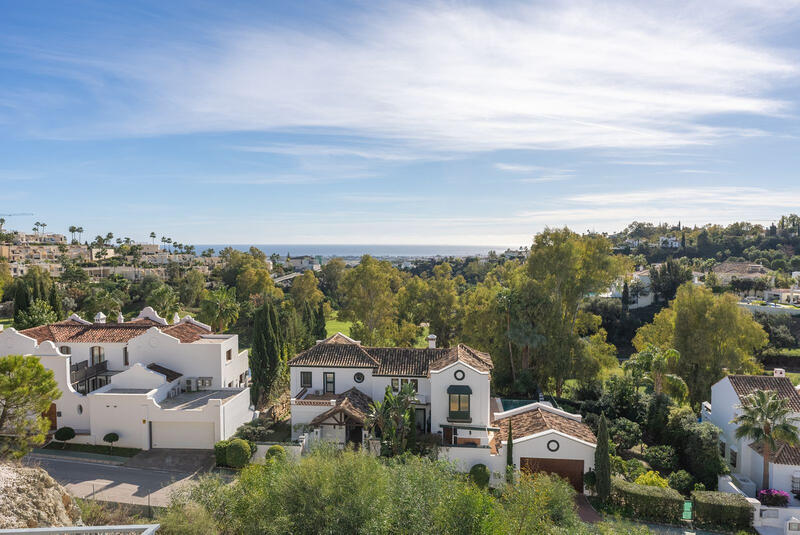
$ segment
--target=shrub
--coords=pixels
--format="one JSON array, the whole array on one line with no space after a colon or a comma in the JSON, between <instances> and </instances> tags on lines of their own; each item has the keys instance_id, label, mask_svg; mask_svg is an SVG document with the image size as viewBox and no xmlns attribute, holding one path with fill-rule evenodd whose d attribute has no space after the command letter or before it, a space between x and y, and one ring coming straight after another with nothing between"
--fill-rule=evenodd
<instances>
[{"instance_id":1,"label":"shrub","mask_svg":"<svg viewBox=\"0 0 800 535\"><path fill-rule=\"evenodd\" d=\"M63 448L66 442L75 438L76 434L73 428L69 427L60 427L55 433L53 438L57 441L62 442L62 446Z\"/></svg>"},{"instance_id":2,"label":"shrub","mask_svg":"<svg viewBox=\"0 0 800 535\"><path fill-rule=\"evenodd\" d=\"M642 436L640 425L626 418L618 418L609 424L609 434L613 442L618 446L618 450L627 450L632 448L641 442Z\"/></svg>"},{"instance_id":3,"label":"shrub","mask_svg":"<svg viewBox=\"0 0 800 535\"><path fill-rule=\"evenodd\" d=\"M487 488L490 478L490 473L486 465L480 463L473 465L469 472L470 479L477 485L481 488Z\"/></svg>"},{"instance_id":4,"label":"shrub","mask_svg":"<svg viewBox=\"0 0 800 535\"><path fill-rule=\"evenodd\" d=\"M624 418L636 422L643 422L647 411L647 397L639 392L632 378L628 377L611 377L605 384L605 388L599 402L600 407L607 417L615 419L620 418Z\"/></svg>"},{"instance_id":5,"label":"shrub","mask_svg":"<svg viewBox=\"0 0 800 535\"><path fill-rule=\"evenodd\" d=\"M765 489L758 492L758 500L764 505L771 506L784 507L788 505L789 497L789 493L775 489Z\"/></svg>"},{"instance_id":6,"label":"shrub","mask_svg":"<svg viewBox=\"0 0 800 535\"><path fill-rule=\"evenodd\" d=\"M591 469L584 474L584 484L590 491L595 491L595 488L597 480L597 476L596 472L592 469Z\"/></svg>"},{"instance_id":7,"label":"shrub","mask_svg":"<svg viewBox=\"0 0 800 535\"><path fill-rule=\"evenodd\" d=\"M616 478L612 480L611 500L613 504L620 508L624 516L660 522L677 524L681 521L684 501L683 497L674 489L639 485Z\"/></svg>"},{"instance_id":8,"label":"shrub","mask_svg":"<svg viewBox=\"0 0 800 535\"><path fill-rule=\"evenodd\" d=\"M193 503L185 505L173 506L158 515L158 521L160 525L159 534L168 535L216 535L221 532L217 527L211 514L205 508Z\"/></svg>"},{"instance_id":9,"label":"shrub","mask_svg":"<svg viewBox=\"0 0 800 535\"><path fill-rule=\"evenodd\" d=\"M227 447L231 441L228 440L223 440L214 444L214 450L216 465L219 466L226 466L227 464L226 453Z\"/></svg>"},{"instance_id":10,"label":"shrub","mask_svg":"<svg viewBox=\"0 0 800 535\"><path fill-rule=\"evenodd\" d=\"M112 433L108 433L103 437L103 441L109 443L110 445L110 450L113 451L113 444L118 441L119 441L119 436L117 433L111 432Z\"/></svg>"},{"instance_id":11,"label":"shrub","mask_svg":"<svg viewBox=\"0 0 800 535\"><path fill-rule=\"evenodd\" d=\"M675 469L677 462L677 457L674 448L671 446L665 445L648 447L645 451L644 456L645 460L653 470L663 473L667 473L671 472Z\"/></svg>"},{"instance_id":12,"label":"shrub","mask_svg":"<svg viewBox=\"0 0 800 535\"><path fill-rule=\"evenodd\" d=\"M661 477L659 473L654 471L647 471L646 473L642 474L635 479L634 483L638 485L650 486L664 488L669 488L669 483L665 478Z\"/></svg>"},{"instance_id":13,"label":"shrub","mask_svg":"<svg viewBox=\"0 0 800 535\"><path fill-rule=\"evenodd\" d=\"M624 471L625 478L629 481L634 481L640 476L647 472L645 465L640 461L634 458L635 459L630 459L624 462Z\"/></svg>"},{"instance_id":14,"label":"shrub","mask_svg":"<svg viewBox=\"0 0 800 535\"><path fill-rule=\"evenodd\" d=\"M670 410L673 404L671 398L665 394L661 394L652 396L648 403L645 427L646 434L654 441L658 443L664 443Z\"/></svg>"},{"instance_id":15,"label":"shrub","mask_svg":"<svg viewBox=\"0 0 800 535\"><path fill-rule=\"evenodd\" d=\"M278 445L273 445L268 448L267 453L267 458L273 458L280 461L285 460L286 456L286 451L282 446Z\"/></svg>"},{"instance_id":16,"label":"shrub","mask_svg":"<svg viewBox=\"0 0 800 535\"><path fill-rule=\"evenodd\" d=\"M738 494L709 491L694 491L691 496L693 504L694 520L697 527L707 529L717 529L725 531L749 530L752 524L753 514L752 508L745 497Z\"/></svg>"},{"instance_id":17,"label":"shrub","mask_svg":"<svg viewBox=\"0 0 800 535\"><path fill-rule=\"evenodd\" d=\"M679 470L669 475L668 481L670 487L676 490L687 497L693 489L695 491L695 483L693 478L689 473L684 470Z\"/></svg>"},{"instance_id":18,"label":"shrub","mask_svg":"<svg viewBox=\"0 0 800 535\"><path fill-rule=\"evenodd\" d=\"M225 457L227 465L234 468L242 468L247 465L251 456L251 448L247 441L238 438L230 441L226 448L226 452Z\"/></svg>"},{"instance_id":19,"label":"shrub","mask_svg":"<svg viewBox=\"0 0 800 535\"><path fill-rule=\"evenodd\" d=\"M683 467L708 489L716 489L718 476L726 472L727 468L719 453L719 428L708 422L698 423L696 415L688 408L683 407L671 410L668 428L668 436L678 455L681 466Z\"/></svg>"}]
</instances>

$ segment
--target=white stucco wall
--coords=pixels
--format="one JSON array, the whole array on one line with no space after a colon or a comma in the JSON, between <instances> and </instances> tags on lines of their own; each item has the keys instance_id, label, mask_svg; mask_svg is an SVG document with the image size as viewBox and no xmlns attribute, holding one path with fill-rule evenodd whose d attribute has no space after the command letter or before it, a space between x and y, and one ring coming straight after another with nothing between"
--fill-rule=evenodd
<instances>
[{"instance_id":1,"label":"white stucco wall","mask_svg":"<svg viewBox=\"0 0 800 535\"><path fill-rule=\"evenodd\" d=\"M470 414L472 421L467 425L475 427L488 427L490 423L490 378L488 372L481 372L459 361L440 370L430 371L431 411L431 432L435 433L441 431L441 424L448 424L449 404L448 387L452 385L462 385L469 386L472 391L470 402ZM463 380L456 380L454 375L457 370L463 371L465 375Z\"/></svg>"},{"instance_id":2,"label":"white stucco wall","mask_svg":"<svg viewBox=\"0 0 800 535\"><path fill-rule=\"evenodd\" d=\"M521 457L555 459L580 460L584 461L584 473L590 469L594 468L594 461L595 445L581 441L563 433L553 430L549 430L542 433L514 440L513 454L516 469L520 467L520 461ZM552 440L558 441L559 447L555 452L548 450L547 444Z\"/></svg>"},{"instance_id":3,"label":"white stucco wall","mask_svg":"<svg viewBox=\"0 0 800 535\"><path fill-rule=\"evenodd\" d=\"M367 368L323 367L300 367L292 366L290 369L290 391L291 395L295 395L302 390L300 379L300 372L311 372L312 376L312 386L307 390L313 394L315 391L324 392L323 375L326 372L331 372L335 374L335 393L342 393L354 387L357 388L374 399L373 394L373 368ZM354 374L359 372L364 374L365 378L362 383L356 383L354 379Z\"/></svg>"}]
</instances>

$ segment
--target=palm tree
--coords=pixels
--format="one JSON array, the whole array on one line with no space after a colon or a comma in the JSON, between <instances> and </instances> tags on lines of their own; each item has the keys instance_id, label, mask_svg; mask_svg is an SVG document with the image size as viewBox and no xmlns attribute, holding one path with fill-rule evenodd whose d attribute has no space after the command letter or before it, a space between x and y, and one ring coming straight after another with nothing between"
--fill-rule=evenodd
<instances>
[{"instance_id":1,"label":"palm tree","mask_svg":"<svg viewBox=\"0 0 800 535\"><path fill-rule=\"evenodd\" d=\"M756 390L753 394L746 396L738 407L742 411L730 422L738 426L735 432L736 439L746 438L752 440L761 447L761 452L763 459L762 489L768 489L770 485L769 468L772 453L778 449L778 441L791 445L797 445L800 440L798 427L794 424L799 420L793 416L787 399L779 397L775 391Z\"/></svg>"},{"instance_id":2,"label":"palm tree","mask_svg":"<svg viewBox=\"0 0 800 535\"><path fill-rule=\"evenodd\" d=\"M44 233L44 231L47 226L47 224L42 222L40 225L42 233Z\"/></svg>"},{"instance_id":3,"label":"palm tree","mask_svg":"<svg viewBox=\"0 0 800 535\"><path fill-rule=\"evenodd\" d=\"M84 231L83 227L82 226L78 226L76 229L77 234L78 232L79 237L79 241L83 240L82 239L82 235Z\"/></svg>"},{"instance_id":4,"label":"palm tree","mask_svg":"<svg viewBox=\"0 0 800 535\"><path fill-rule=\"evenodd\" d=\"M0 232L2 232L3 231L3 227L6 221L5 218L0 217Z\"/></svg>"},{"instance_id":5,"label":"palm tree","mask_svg":"<svg viewBox=\"0 0 800 535\"><path fill-rule=\"evenodd\" d=\"M209 292L201 303L201 317L203 321L209 324L214 332L221 332L225 330L229 324L234 322L238 319L239 311L239 305L236 299L236 293L234 288L221 288Z\"/></svg>"},{"instance_id":6,"label":"palm tree","mask_svg":"<svg viewBox=\"0 0 800 535\"><path fill-rule=\"evenodd\" d=\"M68 230L71 235L71 242L74 242L75 240L75 235L77 231L77 227L74 225L70 225L72 226L69 226Z\"/></svg>"},{"instance_id":7,"label":"palm tree","mask_svg":"<svg viewBox=\"0 0 800 535\"><path fill-rule=\"evenodd\" d=\"M156 234L155 232L151 232L149 236L151 239L153 244L155 244Z\"/></svg>"},{"instance_id":8,"label":"palm tree","mask_svg":"<svg viewBox=\"0 0 800 535\"><path fill-rule=\"evenodd\" d=\"M383 402L377 401L370 404L370 411L365 422L369 428L378 428L381 432L381 440L390 450L393 455L398 455L406 450L410 436L415 432L411 409L411 405L416 395L415 387L409 383L405 383L396 395L391 388L387 386Z\"/></svg>"},{"instance_id":9,"label":"palm tree","mask_svg":"<svg viewBox=\"0 0 800 535\"><path fill-rule=\"evenodd\" d=\"M669 372L677 369L680 357L679 351L672 349L663 350L650 343L644 350L634 355L623 364L623 368L631 373L637 386L644 380L651 382L655 396L664 392L679 401L684 400L688 394L688 388L684 380L677 375Z\"/></svg>"}]
</instances>

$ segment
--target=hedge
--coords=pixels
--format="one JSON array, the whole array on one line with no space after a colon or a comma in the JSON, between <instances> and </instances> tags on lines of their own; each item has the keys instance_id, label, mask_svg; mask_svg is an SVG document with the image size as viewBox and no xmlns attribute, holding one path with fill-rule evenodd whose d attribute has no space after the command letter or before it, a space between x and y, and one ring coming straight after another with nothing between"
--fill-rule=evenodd
<instances>
[{"instance_id":1,"label":"hedge","mask_svg":"<svg viewBox=\"0 0 800 535\"><path fill-rule=\"evenodd\" d=\"M684 499L675 489L639 485L617 478L613 478L611 488L611 500L613 504L620 508L623 515L627 517L671 524L679 524L682 517Z\"/></svg>"},{"instance_id":2,"label":"hedge","mask_svg":"<svg viewBox=\"0 0 800 535\"><path fill-rule=\"evenodd\" d=\"M752 526L753 516L753 510L746 498L738 494L710 491L694 491L691 495L693 506L695 525L700 528L730 531L747 530Z\"/></svg>"},{"instance_id":3,"label":"hedge","mask_svg":"<svg viewBox=\"0 0 800 535\"><path fill-rule=\"evenodd\" d=\"M227 448L230 442L229 440L223 440L214 444L214 450L216 465L219 466L226 466L227 462L226 458L226 454Z\"/></svg>"},{"instance_id":4,"label":"hedge","mask_svg":"<svg viewBox=\"0 0 800 535\"><path fill-rule=\"evenodd\" d=\"M486 465L480 463L473 465L469 472L470 479L480 488L485 488L488 486L490 479L490 473Z\"/></svg>"},{"instance_id":5,"label":"hedge","mask_svg":"<svg viewBox=\"0 0 800 535\"><path fill-rule=\"evenodd\" d=\"M247 465L252 455L252 451L250 446L247 441L237 438L233 438L226 447L226 465L235 468L242 468Z\"/></svg>"}]
</instances>

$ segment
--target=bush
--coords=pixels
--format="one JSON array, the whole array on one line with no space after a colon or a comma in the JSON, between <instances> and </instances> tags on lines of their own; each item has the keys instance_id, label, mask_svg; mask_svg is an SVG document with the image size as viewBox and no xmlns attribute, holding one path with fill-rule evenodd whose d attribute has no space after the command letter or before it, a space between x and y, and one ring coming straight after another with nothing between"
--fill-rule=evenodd
<instances>
[{"instance_id":1,"label":"bush","mask_svg":"<svg viewBox=\"0 0 800 535\"><path fill-rule=\"evenodd\" d=\"M645 450L644 455L645 461L649 464L652 469L661 473L669 473L676 469L677 457L674 449L672 446L662 445L649 447Z\"/></svg>"},{"instance_id":2,"label":"bush","mask_svg":"<svg viewBox=\"0 0 800 535\"><path fill-rule=\"evenodd\" d=\"M684 470L679 470L669 475L668 481L670 487L676 490L687 497L690 494L692 490L695 490L695 483L693 478L689 473Z\"/></svg>"},{"instance_id":3,"label":"bush","mask_svg":"<svg viewBox=\"0 0 800 535\"><path fill-rule=\"evenodd\" d=\"M788 505L789 499L789 494L783 491L772 489L765 489L758 492L758 500L764 505L769 506L784 507Z\"/></svg>"},{"instance_id":4,"label":"bush","mask_svg":"<svg viewBox=\"0 0 800 535\"><path fill-rule=\"evenodd\" d=\"M647 408L647 413L645 427L646 434L654 441L658 443L664 443L670 411L673 405L671 398L665 394L661 394L652 396L649 401Z\"/></svg>"},{"instance_id":5,"label":"bush","mask_svg":"<svg viewBox=\"0 0 800 535\"><path fill-rule=\"evenodd\" d=\"M286 451L282 446L278 445L273 445L268 448L266 456L271 459L273 458L277 460L281 461L286 459Z\"/></svg>"},{"instance_id":6,"label":"bush","mask_svg":"<svg viewBox=\"0 0 800 535\"><path fill-rule=\"evenodd\" d=\"M117 433L111 432L112 433L108 433L103 437L103 441L109 443L110 447L110 450L113 451L113 443L118 442L120 437Z\"/></svg>"},{"instance_id":7,"label":"bush","mask_svg":"<svg viewBox=\"0 0 800 535\"><path fill-rule=\"evenodd\" d=\"M632 448L640 443L642 438L641 428L638 424L626 418L619 418L610 422L609 429L609 434L612 441L618 446L618 451L623 450L627 450Z\"/></svg>"},{"instance_id":8,"label":"bush","mask_svg":"<svg viewBox=\"0 0 800 535\"><path fill-rule=\"evenodd\" d=\"M469 472L469 477L478 487L483 488L487 488L490 478L490 473L486 465L480 463L473 465Z\"/></svg>"},{"instance_id":9,"label":"bush","mask_svg":"<svg viewBox=\"0 0 800 535\"><path fill-rule=\"evenodd\" d=\"M705 529L716 529L724 531L748 530L752 527L753 511L746 498L738 494L709 491L694 491L691 496L693 504L694 520L696 526Z\"/></svg>"},{"instance_id":10,"label":"bush","mask_svg":"<svg viewBox=\"0 0 800 535\"><path fill-rule=\"evenodd\" d=\"M624 462L624 472L625 478L629 481L634 481L640 476L647 472L645 465L637 459L633 458Z\"/></svg>"},{"instance_id":11,"label":"bush","mask_svg":"<svg viewBox=\"0 0 800 535\"><path fill-rule=\"evenodd\" d=\"M159 515L157 520L160 525L159 534L168 535L216 535L222 532L217 527L211 514L205 508L193 503L170 507Z\"/></svg>"},{"instance_id":12,"label":"bush","mask_svg":"<svg viewBox=\"0 0 800 535\"><path fill-rule=\"evenodd\" d=\"M620 508L624 516L634 518L666 523L677 524L681 521L684 501L683 497L674 489L639 485L616 478L612 480L611 500L613 504Z\"/></svg>"},{"instance_id":13,"label":"bush","mask_svg":"<svg viewBox=\"0 0 800 535\"><path fill-rule=\"evenodd\" d=\"M597 479L597 474L592 468L584 474L584 485L590 490L594 492Z\"/></svg>"},{"instance_id":14,"label":"bush","mask_svg":"<svg viewBox=\"0 0 800 535\"><path fill-rule=\"evenodd\" d=\"M651 470L639 476L635 479L634 483L638 485L650 486L664 488L669 488L669 484L667 480L661 477L659 473Z\"/></svg>"},{"instance_id":15,"label":"bush","mask_svg":"<svg viewBox=\"0 0 800 535\"><path fill-rule=\"evenodd\" d=\"M638 423L643 422L647 411L647 396L639 392L631 377L613 377L606 381L604 391L599 402L601 410L611 419L624 418Z\"/></svg>"},{"instance_id":16,"label":"bush","mask_svg":"<svg viewBox=\"0 0 800 535\"><path fill-rule=\"evenodd\" d=\"M226 451L228 446L230 442L229 440L223 440L214 444L214 450L216 465L219 466L227 466Z\"/></svg>"},{"instance_id":17,"label":"bush","mask_svg":"<svg viewBox=\"0 0 800 535\"><path fill-rule=\"evenodd\" d=\"M55 440L64 443L75 438L76 434L75 430L70 427L61 427L55 432L54 437Z\"/></svg>"},{"instance_id":18,"label":"bush","mask_svg":"<svg viewBox=\"0 0 800 535\"><path fill-rule=\"evenodd\" d=\"M684 407L671 410L668 428L668 434L671 443L678 454L680 465L684 468L708 489L716 489L718 476L727 472L727 468L719 453L719 428L708 422L698 423L696 415L689 409Z\"/></svg>"},{"instance_id":19,"label":"bush","mask_svg":"<svg viewBox=\"0 0 800 535\"><path fill-rule=\"evenodd\" d=\"M225 458L227 466L235 468L242 468L247 465L252 455L250 446L246 440L236 438L230 441L226 448Z\"/></svg>"}]
</instances>

